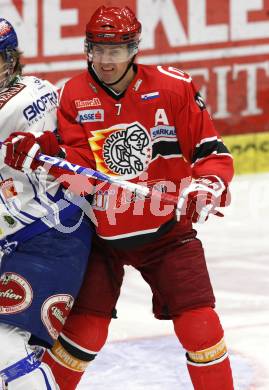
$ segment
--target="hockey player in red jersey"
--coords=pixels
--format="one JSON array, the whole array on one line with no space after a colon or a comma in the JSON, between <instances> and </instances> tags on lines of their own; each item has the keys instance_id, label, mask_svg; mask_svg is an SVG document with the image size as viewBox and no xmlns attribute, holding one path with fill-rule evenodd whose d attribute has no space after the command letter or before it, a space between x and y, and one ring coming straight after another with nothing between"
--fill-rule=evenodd
<instances>
[{"instance_id":1,"label":"hockey player in red jersey","mask_svg":"<svg viewBox=\"0 0 269 390\"><path fill-rule=\"evenodd\" d=\"M62 92L58 116L60 134L76 142L88 140L98 170L114 177L149 186L156 190L179 196L177 207L161 204L150 198L143 199L136 193L127 193L107 184L95 194L93 205L97 221L96 236L87 275L75 305L54 347L46 353L44 360L51 366L61 390L74 390L89 362L93 360L106 341L110 321L114 316L126 264L134 266L150 286L153 293L153 312L157 319L172 319L176 335L186 351L188 371L195 390L233 390L233 380L222 327L214 309L215 301L205 261L203 248L191 223L206 221L210 214L222 215L217 211L218 206L226 206L228 185L233 175L233 165L231 156L214 127L206 108L189 75L174 67L139 65L134 62L138 49L141 30L141 24L129 8L106 7L102 6L96 10L86 27L86 39L85 44L88 62L88 69L67 82Z\"/></svg>"}]
</instances>

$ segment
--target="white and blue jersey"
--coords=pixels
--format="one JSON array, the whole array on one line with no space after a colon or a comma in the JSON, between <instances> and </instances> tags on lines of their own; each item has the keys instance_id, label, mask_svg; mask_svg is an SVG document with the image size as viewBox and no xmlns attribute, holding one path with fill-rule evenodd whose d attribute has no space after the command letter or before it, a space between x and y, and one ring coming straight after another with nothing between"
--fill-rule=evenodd
<instances>
[{"instance_id":1,"label":"white and blue jersey","mask_svg":"<svg viewBox=\"0 0 269 390\"><path fill-rule=\"evenodd\" d=\"M10 167L5 164L0 154L0 241L3 247L6 238L14 235L23 229L25 230L18 235L23 236L27 226L27 235L32 230L39 232L61 223L66 218L71 215L76 207L65 199L65 191L51 175L47 175L43 168L39 168L34 172L26 174ZM54 131L56 127L56 112L58 101L57 89L50 82L31 76L18 77L13 85L0 93L0 141L5 140L13 131L30 132L39 137L45 131Z\"/></svg>"},{"instance_id":2,"label":"white and blue jersey","mask_svg":"<svg viewBox=\"0 0 269 390\"><path fill-rule=\"evenodd\" d=\"M72 202L69 193L42 167L27 173L16 170L6 165L0 156L0 247L3 253L0 269L0 322L24 329L47 345L53 343L62 327L81 286L91 247L92 228L78 203L78 199ZM31 76L17 78L14 84L0 93L0 141L4 141L13 132L30 132L39 137L45 131L52 131L56 129L58 97L56 88L48 82Z\"/></svg>"}]
</instances>

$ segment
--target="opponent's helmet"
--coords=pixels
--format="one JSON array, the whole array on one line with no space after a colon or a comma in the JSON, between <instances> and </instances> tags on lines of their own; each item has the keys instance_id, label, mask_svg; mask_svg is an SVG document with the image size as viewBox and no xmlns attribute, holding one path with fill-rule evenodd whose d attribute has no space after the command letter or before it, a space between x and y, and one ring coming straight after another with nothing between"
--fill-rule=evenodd
<instances>
[{"instance_id":1,"label":"opponent's helmet","mask_svg":"<svg viewBox=\"0 0 269 390\"><path fill-rule=\"evenodd\" d=\"M18 42L17 35L13 27L6 19L2 18L0 18L0 51L1 53L7 51L5 50L9 49L13 50L18 48Z\"/></svg>"},{"instance_id":2,"label":"opponent's helmet","mask_svg":"<svg viewBox=\"0 0 269 390\"><path fill-rule=\"evenodd\" d=\"M127 7L120 8L116 7L110 7L100 6L95 12L86 26L86 41L90 43L113 44L119 44L139 42L141 31L141 23L137 19L135 15L131 9Z\"/></svg>"},{"instance_id":3,"label":"opponent's helmet","mask_svg":"<svg viewBox=\"0 0 269 390\"><path fill-rule=\"evenodd\" d=\"M13 78L13 73L16 63L16 56L15 54L18 48L18 42L17 35L12 25L4 18L0 18L0 53L5 63L0 70L0 92L4 88L10 83Z\"/></svg>"}]
</instances>

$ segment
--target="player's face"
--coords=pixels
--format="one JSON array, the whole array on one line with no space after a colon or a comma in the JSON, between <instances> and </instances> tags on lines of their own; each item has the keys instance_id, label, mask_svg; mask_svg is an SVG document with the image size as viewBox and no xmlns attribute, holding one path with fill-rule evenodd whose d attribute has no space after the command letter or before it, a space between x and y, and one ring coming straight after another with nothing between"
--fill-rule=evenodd
<instances>
[{"instance_id":1,"label":"player's face","mask_svg":"<svg viewBox=\"0 0 269 390\"><path fill-rule=\"evenodd\" d=\"M110 45L94 44L91 51L91 60L98 75L103 82L109 84L119 79L126 69L131 57L131 55L128 49L127 45Z\"/></svg>"}]
</instances>

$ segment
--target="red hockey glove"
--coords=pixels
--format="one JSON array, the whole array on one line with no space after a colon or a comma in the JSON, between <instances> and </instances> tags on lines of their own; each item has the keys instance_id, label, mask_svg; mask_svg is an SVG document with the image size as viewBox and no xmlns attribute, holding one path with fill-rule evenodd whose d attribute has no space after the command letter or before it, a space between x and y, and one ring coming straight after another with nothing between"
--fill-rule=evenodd
<instances>
[{"instance_id":1,"label":"red hockey glove","mask_svg":"<svg viewBox=\"0 0 269 390\"><path fill-rule=\"evenodd\" d=\"M220 178L212 175L213 176L206 176L193 180L189 186L184 189L179 196L179 198L176 210L176 215L177 221L180 221L181 216L184 215L194 223L204 223L208 218L211 213L221 217L224 215L215 209L218 207L223 207L228 205L229 201L227 198L227 188Z\"/></svg>"},{"instance_id":2,"label":"red hockey glove","mask_svg":"<svg viewBox=\"0 0 269 390\"><path fill-rule=\"evenodd\" d=\"M62 150L61 149L58 143L58 141L54 133L49 131L45 131L42 135L36 138L32 133L24 132L15 132L10 135L2 144L1 153L3 157L5 163L13 168L18 170L22 170L26 169L35 170L39 166L44 164L35 159L39 153L43 153L52 156L58 156Z\"/></svg>"}]
</instances>

